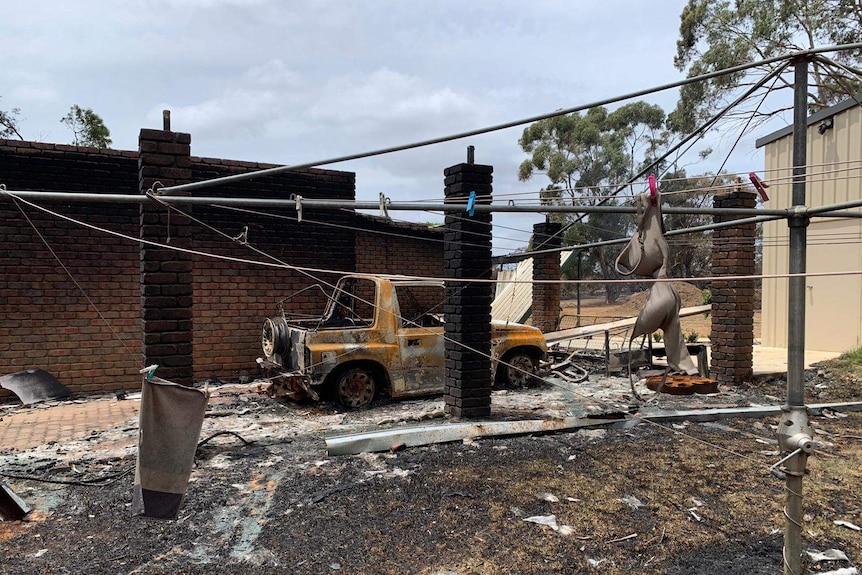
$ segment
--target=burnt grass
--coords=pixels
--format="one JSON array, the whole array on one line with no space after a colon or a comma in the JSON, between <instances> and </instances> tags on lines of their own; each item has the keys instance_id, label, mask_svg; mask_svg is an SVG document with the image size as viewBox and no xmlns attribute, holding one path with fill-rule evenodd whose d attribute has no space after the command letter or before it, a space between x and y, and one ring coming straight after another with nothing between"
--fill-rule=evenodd
<instances>
[{"instance_id":1,"label":"burnt grass","mask_svg":"<svg viewBox=\"0 0 862 575\"><path fill-rule=\"evenodd\" d=\"M673 575L708 573L712 575L781 573L784 485L767 471L776 460L775 417L659 426L648 424L597 431L487 439L414 448L392 453L326 457L322 434L312 433L246 446L225 436L200 448L192 483L177 520L163 521L129 516L132 475L102 487L62 486L15 480L16 489L62 499L49 512L36 509L26 521L0 523L0 574L72 574L159 573L218 574L299 573L439 574L652 573ZM849 413L844 417L811 417L820 442L805 482L804 548L844 550L854 565L862 562L862 534L832 523L839 519L862 525L862 413ZM832 396L817 401L859 400L858 382L832 387ZM752 397L780 392L780 382L749 383ZM554 514L561 532L523 519ZM809 565L810 572L849 566L845 561ZM132 457L110 463L118 472L135 464Z\"/></svg>"}]
</instances>

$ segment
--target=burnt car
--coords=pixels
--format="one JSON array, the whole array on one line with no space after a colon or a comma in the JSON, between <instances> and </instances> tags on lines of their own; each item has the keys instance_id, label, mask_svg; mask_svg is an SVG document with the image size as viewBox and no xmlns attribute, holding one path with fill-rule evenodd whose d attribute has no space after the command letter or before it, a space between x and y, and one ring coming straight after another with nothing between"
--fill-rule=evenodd
<instances>
[{"instance_id":1,"label":"burnt car","mask_svg":"<svg viewBox=\"0 0 862 575\"><path fill-rule=\"evenodd\" d=\"M281 314L265 320L262 331L263 356L257 362L269 372L271 382L262 390L273 397L285 396L297 400L309 397L318 400L323 392L351 409L367 406L379 392L385 392L394 399L443 393L445 385L444 319L441 313L446 291L442 282L395 280L357 274L342 277L336 285L323 313L315 318L293 316L285 311L286 305L280 305ZM547 353L546 343L540 330L520 324L493 321L491 351L495 382L519 387L530 380Z\"/></svg>"}]
</instances>

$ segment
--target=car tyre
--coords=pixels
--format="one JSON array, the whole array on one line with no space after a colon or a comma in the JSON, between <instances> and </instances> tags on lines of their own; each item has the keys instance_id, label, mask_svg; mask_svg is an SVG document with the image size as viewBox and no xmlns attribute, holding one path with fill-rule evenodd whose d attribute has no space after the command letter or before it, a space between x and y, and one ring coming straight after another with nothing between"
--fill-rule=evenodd
<instances>
[{"instance_id":1,"label":"car tyre","mask_svg":"<svg viewBox=\"0 0 862 575\"><path fill-rule=\"evenodd\" d=\"M509 356L504 360L505 380L508 385L518 388L527 386L535 381L535 374L537 370L537 366L535 360L527 353L522 351L518 351Z\"/></svg>"},{"instance_id":2,"label":"car tyre","mask_svg":"<svg viewBox=\"0 0 862 575\"><path fill-rule=\"evenodd\" d=\"M376 384L373 373L364 368L352 368L347 370L339 376L336 382L336 391L339 402L346 407L353 409L358 409L368 406L374 398L376 393Z\"/></svg>"}]
</instances>

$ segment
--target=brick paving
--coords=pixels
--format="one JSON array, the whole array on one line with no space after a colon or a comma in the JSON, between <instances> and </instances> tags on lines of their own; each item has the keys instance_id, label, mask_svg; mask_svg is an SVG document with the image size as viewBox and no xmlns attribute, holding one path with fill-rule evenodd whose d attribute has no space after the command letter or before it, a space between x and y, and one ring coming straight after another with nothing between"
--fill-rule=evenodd
<instances>
[{"instance_id":1,"label":"brick paving","mask_svg":"<svg viewBox=\"0 0 862 575\"><path fill-rule=\"evenodd\" d=\"M140 400L117 400L115 396L81 401L63 402L0 410L0 450L25 450L54 441L60 442L85 438L94 431L100 431L132 422L136 426L140 405Z\"/></svg>"}]
</instances>

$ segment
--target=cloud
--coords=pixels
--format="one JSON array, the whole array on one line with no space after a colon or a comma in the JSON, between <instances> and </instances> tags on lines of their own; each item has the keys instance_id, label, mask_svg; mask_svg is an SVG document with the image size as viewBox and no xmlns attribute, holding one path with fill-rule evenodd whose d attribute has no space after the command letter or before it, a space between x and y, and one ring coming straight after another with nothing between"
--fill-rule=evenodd
<instances>
[{"instance_id":1,"label":"cloud","mask_svg":"<svg viewBox=\"0 0 862 575\"><path fill-rule=\"evenodd\" d=\"M421 77L400 73L384 67L367 74L352 74L331 79L326 83L318 100L308 111L309 119L345 128L352 132L363 132L377 135L410 133L427 135L431 131L447 126L460 126L481 115L481 107L478 101L466 92L459 92L447 86L436 86Z\"/></svg>"},{"instance_id":2,"label":"cloud","mask_svg":"<svg viewBox=\"0 0 862 575\"><path fill-rule=\"evenodd\" d=\"M172 110L173 129L193 133L197 140L214 140L219 141L276 136L280 133L289 132L293 134L308 130L300 122L289 119L297 104L301 105L306 96L301 75L288 68L281 60L274 59L248 69L234 85L224 89L218 94L193 104L181 105L166 103L151 109L146 116L149 123L159 123L163 108Z\"/></svg>"}]
</instances>

